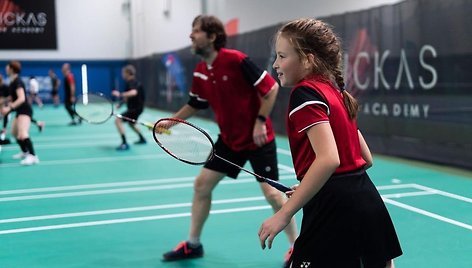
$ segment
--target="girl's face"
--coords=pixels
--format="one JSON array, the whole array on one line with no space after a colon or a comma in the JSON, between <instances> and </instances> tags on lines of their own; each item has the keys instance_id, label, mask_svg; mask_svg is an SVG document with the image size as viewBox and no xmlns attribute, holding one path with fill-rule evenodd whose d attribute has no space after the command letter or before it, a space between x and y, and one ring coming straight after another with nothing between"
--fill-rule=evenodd
<instances>
[{"instance_id":1,"label":"girl's face","mask_svg":"<svg viewBox=\"0 0 472 268\"><path fill-rule=\"evenodd\" d=\"M281 35L280 34L277 38L275 47L276 51L276 59L273 64L273 68L277 73L278 78L282 86L293 86L309 74L309 69L307 64L307 60L301 59L295 49L289 41L289 40Z\"/></svg>"}]
</instances>

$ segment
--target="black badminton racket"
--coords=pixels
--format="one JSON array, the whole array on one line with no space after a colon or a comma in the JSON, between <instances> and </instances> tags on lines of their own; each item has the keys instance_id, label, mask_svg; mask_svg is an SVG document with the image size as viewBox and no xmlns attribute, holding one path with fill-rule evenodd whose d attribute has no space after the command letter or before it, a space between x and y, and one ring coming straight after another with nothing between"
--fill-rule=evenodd
<instances>
[{"instance_id":1,"label":"black badminton racket","mask_svg":"<svg viewBox=\"0 0 472 268\"><path fill-rule=\"evenodd\" d=\"M194 165L203 165L213 158L216 157L262 180L282 192L292 191L292 189L275 181L257 174L248 170L217 155L214 148L214 143L208 133L199 127L187 121L176 118L164 118L157 121L154 125L153 137L157 144L166 152L173 157L183 162Z\"/></svg>"}]
</instances>

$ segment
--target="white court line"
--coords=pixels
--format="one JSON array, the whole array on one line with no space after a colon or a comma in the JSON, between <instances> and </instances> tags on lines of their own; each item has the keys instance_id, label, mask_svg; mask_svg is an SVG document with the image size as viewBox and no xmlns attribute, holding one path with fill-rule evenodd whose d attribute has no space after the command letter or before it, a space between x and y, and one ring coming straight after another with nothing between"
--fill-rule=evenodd
<instances>
[{"instance_id":1,"label":"white court line","mask_svg":"<svg viewBox=\"0 0 472 268\"><path fill-rule=\"evenodd\" d=\"M467 229L472 231L472 226L443 216L434 213L421 209L396 201L387 198L383 198L384 202L404 209L412 211L416 213L442 221L451 224Z\"/></svg>"},{"instance_id":2,"label":"white court line","mask_svg":"<svg viewBox=\"0 0 472 268\"><path fill-rule=\"evenodd\" d=\"M167 209L171 208L175 208L190 207L192 203L179 203L175 204L169 204L137 207L103 210L89 211L70 213L55 214L25 217L5 219L0 220L0 224L16 222L20 222L33 221L54 219L78 217L98 215L112 214L133 212L146 211ZM261 196L255 196L257 197L237 198L231 199L213 200L212 203L213 205L220 204L229 204L265 200L265 197Z\"/></svg>"},{"instance_id":3,"label":"white court line","mask_svg":"<svg viewBox=\"0 0 472 268\"><path fill-rule=\"evenodd\" d=\"M291 151L289 150L284 149L280 148L277 148L277 152L285 155L291 156Z\"/></svg>"},{"instance_id":4,"label":"white court line","mask_svg":"<svg viewBox=\"0 0 472 268\"><path fill-rule=\"evenodd\" d=\"M39 165L43 166L56 165L60 165L81 164L88 163L109 162L124 161L139 160L150 159L165 158L170 157L166 154L160 153L148 155L124 156L106 157L87 158L75 159L55 160L51 160L41 161ZM22 166L18 163L9 163L7 164L1 164L0 167L3 168L12 168L10 167L16 168Z\"/></svg>"},{"instance_id":5,"label":"white court line","mask_svg":"<svg viewBox=\"0 0 472 268\"><path fill-rule=\"evenodd\" d=\"M418 191L420 192L416 192L398 193L390 194L380 195L384 198L395 198L410 197L415 196L430 195L434 195L434 193L423 191Z\"/></svg>"},{"instance_id":6,"label":"white court line","mask_svg":"<svg viewBox=\"0 0 472 268\"><path fill-rule=\"evenodd\" d=\"M182 188L193 188L193 182L191 183L184 183L161 185L155 186L133 187L113 189L98 190L82 191L62 193L41 194L35 195L25 195L8 197L4 197L0 198L0 202L5 202L27 200L32 200L45 199L56 198L71 197L84 196L95 195L112 194L130 192L140 192L145 191L164 190ZM227 184L233 184L254 183L256 179L252 178L244 179L222 181L218 184L226 185ZM294 178L294 175L279 176L280 181L281 180L290 178ZM57 191L57 189L53 189L53 191Z\"/></svg>"},{"instance_id":7,"label":"white court line","mask_svg":"<svg viewBox=\"0 0 472 268\"><path fill-rule=\"evenodd\" d=\"M123 182L105 183L87 184L66 186L48 187L34 188L22 189L8 190L0 191L0 195L24 194L28 193L49 192L65 191L86 189L109 188L127 186L145 185L160 184L180 182L187 182L194 181L195 175L190 177L185 177L167 178L161 179L141 180L125 181ZM279 178L281 180L285 179L294 178L289 171L289 175L285 175L281 174ZM244 178L254 178L248 174L244 174L238 177L239 179Z\"/></svg>"},{"instance_id":8,"label":"white court line","mask_svg":"<svg viewBox=\"0 0 472 268\"><path fill-rule=\"evenodd\" d=\"M78 217L86 216L99 215L122 213L142 211L157 210L173 208L190 207L192 203L178 203L176 204L168 204L151 206L147 206L127 208L114 209L91 211L78 212L72 213L68 213L45 215L38 216L24 217L5 219L0 219L0 224L5 223L20 222L42 220L63 218ZM254 201L265 200L265 197L261 196L255 197L239 198L229 199L213 200L211 204L217 204L236 203ZM419 192L413 193L396 194L386 195L382 195L383 198L391 198L389 197L400 198L406 196L411 196L429 194L433 193Z\"/></svg>"},{"instance_id":9,"label":"white court line","mask_svg":"<svg viewBox=\"0 0 472 268\"><path fill-rule=\"evenodd\" d=\"M111 224L120 223L141 221L163 219L181 217L189 217L191 213L179 213L177 214L173 214L121 219L87 222L67 224L44 226L14 229L0 231L0 235L5 234L39 231L57 229L72 228L88 226ZM413 193L394 194L382 196L384 202L402 208L448 223L467 229L472 230L472 226L434 213L401 203L387 198L407 196L434 194L433 192L411 192ZM191 204L187 203L183 203L181 204L167 205L143 207L123 209L107 210L99 211L81 212L90 215L94 215L116 213L120 213L129 210L139 211L153 209L159 209L175 207L188 206ZM77 218L82 213L78 213L60 214L31 217L27 217L2 220L5 222L15 222L33 220L64 217L69 217L64 215L70 215ZM271 208L268 206L260 206L258 207L251 207L220 210L214 210L210 212L213 214L228 213ZM393 187L387 186L381 186L378 188L388 189ZM221 200L215 202L232 202L230 198L229 200ZM431 191L436 189L431 188L427 188ZM261 197L251 197L254 198L264 199ZM400 185L394 185L397 189ZM453 195L459 197L461 196Z\"/></svg>"},{"instance_id":10,"label":"white court line","mask_svg":"<svg viewBox=\"0 0 472 268\"><path fill-rule=\"evenodd\" d=\"M105 225L121 223L135 222L155 220L164 219L176 218L181 217L187 217L191 216L191 212L183 213L140 217L127 218L111 220L107 220L76 223L44 226L24 228L13 229L5 230L0 231L0 235L29 232L51 230L82 227L89 226ZM237 208L216 210L211 210L209 214L220 214L241 212L250 211L260 210L271 209L271 205L267 205L263 206L257 206Z\"/></svg>"},{"instance_id":11,"label":"white court line","mask_svg":"<svg viewBox=\"0 0 472 268\"><path fill-rule=\"evenodd\" d=\"M58 149L63 150L67 148L78 148L76 147L85 148L87 147L92 148L96 148L100 146L110 146L110 152L113 151L111 147L115 147L119 142L120 141L113 142L115 143L111 143L109 138L107 139L103 139L103 141L98 141L95 138L93 142L89 141L80 142L68 143L57 143L51 144L39 143L39 144L35 142L34 147L36 149L46 150L51 149L55 149L60 148ZM7 151L19 151L19 148L16 146L12 146L4 149L5 153Z\"/></svg>"},{"instance_id":12,"label":"white court line","mask_svg":"<svg viewBox=\"0 0 472 268\"><path fill-rule=\"evenodd\" d=\"M470 203L472 203L472 199L462 196L439 190L421 185L417 184L413 184L413 187L418 189L421 190L426 191L431 193L440 195L455 199Z\"/></svg>"},{"instance_id":13,"label":"white court line","mask_svg":"<svg viewBox=\"0 0 472 268\"><path fill-rule=\"evenodd\" d=\"M10 190L0 191L0 195L23 194L27 193L50 192L64 191L86 189L109 188L116 187L129 186L140 185L157 184L161 184L173 182L185 182L192 181L196 178L192 176L193 177L183 177L163 179L144 180L130 181L110 183L87 184L66 186L50 187L34 188L24 189Z\"/></svg>"}]
</instances>

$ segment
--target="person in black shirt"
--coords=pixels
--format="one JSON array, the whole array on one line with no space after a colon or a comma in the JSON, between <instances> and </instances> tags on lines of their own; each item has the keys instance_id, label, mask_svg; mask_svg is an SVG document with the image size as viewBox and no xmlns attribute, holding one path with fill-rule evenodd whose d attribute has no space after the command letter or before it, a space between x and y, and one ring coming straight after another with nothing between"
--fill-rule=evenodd
<instances>
[{"instance_id":1,"label":"person in black shirt","mask_svg":"<svg viewBox=\"0 0 472 268\"><path fill-rule=\"evenodd\" d=\"M0 73L0 107L6 106L8 103L9 92L9 88L3 81L3 77ZM8 114L4 115L2 115L2 122L3 126L0 135L0 144L9 144L11 143L9 139L6 136L8 121L9 121Z\"/></svg>"},{"instance_id":2,"label":"person in black shirt","mask_svg":"<svg viewBox=\"0 0 472 268\"><path fill-rule=\"evenodd\" d=\"M17 61L10 61L6 67L6 71L10 79L9 92L11 97L11 101L8 105L1 108L1 112L4 116L13 111L16 111L16 116L13 121L12 126L12 133L14 137L16 137L18 143L21 149L20 153L13 156L16 159L22 159L20 163L23 165L31 165L39 163L39 159L36 155L34 150L32 141L29 137L29 132L33 111L31 105L27 102L25 86L20 77L19 74L21 70L21 64Z\"/></svg>"},{"instance_id":3,"label":"person in black shirt","mask_svg":"<svg viewBox=\"0 0 472 268\"><path fill-rule=\"evenodd\" d=\"M140 82L136 80L135 76L137 71L133 65L126 65L122 70L122 76L126 83L126 89L122 92L115 90L112 91L112 95L119 98L123 98L121 103L126 103L127 107L127 111L121 115L132 119L137 120L140 115L143 111L144 107L144 103L145 97L143 88ZM130 149L126 139L125 132L122 119L117 117L115 120L115 123L122 140L122 144L116 148L121 151ZM135 123L129 122L129 124L135 133L139 136L139 140L134 143L136 144L146 144L146 141L141 132L137 127Z\"/></svg>"},{"instance_id":4,"label":"person in black shirt","mask_svg":"<svg viewBox=\"0 0 472 268\"><path fill-rule=\"evenodd\" d=\"M51 95L52 99L55 107L59 106L60 101L59 98L59 87L61 82L60 81L55 73L53 69L50 69L48 74L51 80L51 88L52 86Z\"/></svg>"}]
</instances>

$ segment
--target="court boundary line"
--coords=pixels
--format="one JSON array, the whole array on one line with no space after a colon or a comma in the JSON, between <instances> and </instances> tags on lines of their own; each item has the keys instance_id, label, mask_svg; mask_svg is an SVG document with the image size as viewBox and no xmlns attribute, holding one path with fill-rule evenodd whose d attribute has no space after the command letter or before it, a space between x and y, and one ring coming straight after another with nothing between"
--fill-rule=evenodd
<instances>
[{"instance_id":1,"label":"court boundary line","mask_svg":"<svg viewBox=\"0 0 472 268\"><path fill-rule=\"evenodd\" d=\"M387 185L376 187L380 190L414 188L426 189L424 191L400 193L381 195L385 203L404 209L444 222L470 230L472 230L472 226L440 215L393 200L390 198L400 198L408 196L416 196L432 195L436 194L454 198L461 201L465 201L470 202L469 198L428 187L417 184L401 184L399 185ZM52 225L12 229L1 230L0 235L18 233L58 229L73 228L91 226L142 221L192 216L190 212L186 213L179 213L139 217L125 218L110 220L106 220ZM267 205L261 206L243 207L219 210L211 210L209 214L217 214L257 210L268 209L272 207ZM132 210L139 211L148 210L152 207L162 209L168 206L173 206L169 205L150 206L144 207L127 208ZM34 217L24 217L1 220L5 223L10 222L15 222ZM68 214L52 214L48 215L36 216L39 220L43 220L47 217L64 217L58 215L66 215ZM121 213L124 209L112 209L110 210L102 210L103 214ZM178 204L174 204L175 207L184 207L192 204L189 203L182 203ZM87 213L95 215L103 215L96 211L83 212ZM232 201L216 200L213 202L230 202ZM80 215L80 213L67 213L70 215ZM262 197L257 197L262 200ZM238 200L236 199L228 199L231 200Z\"/></svg>"}]
</instances>

